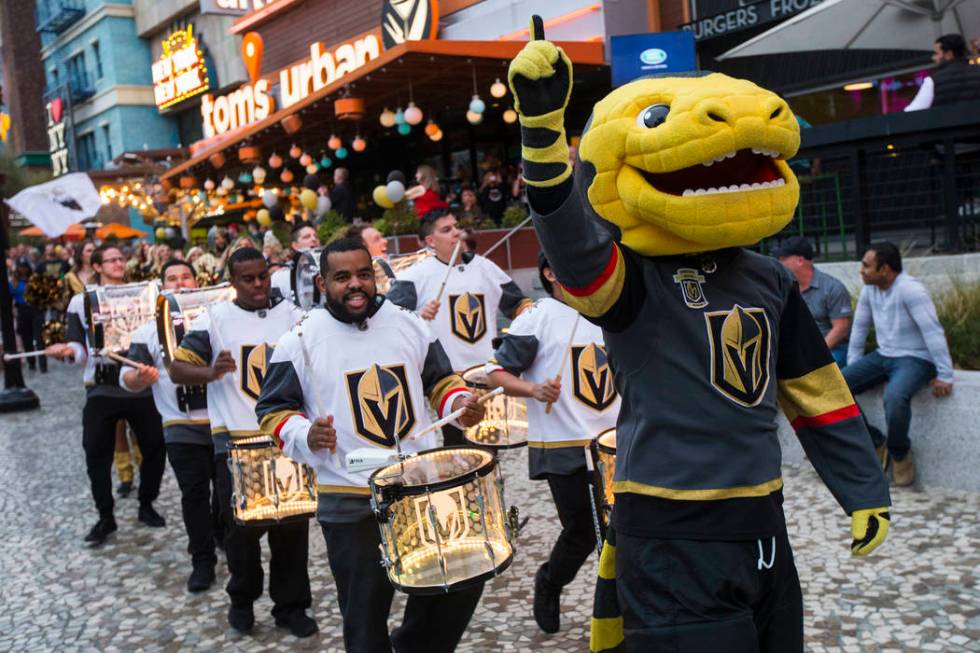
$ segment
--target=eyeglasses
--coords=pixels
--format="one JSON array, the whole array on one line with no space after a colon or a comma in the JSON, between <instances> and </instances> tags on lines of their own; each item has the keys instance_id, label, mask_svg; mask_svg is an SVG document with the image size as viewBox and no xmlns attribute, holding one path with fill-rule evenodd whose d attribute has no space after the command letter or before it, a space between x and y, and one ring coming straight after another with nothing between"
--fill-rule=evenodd
<instances>
[{"instance_id":1,"label":"eyeglasses","mask_svg":"<svg viewBox=\"0 0 980 653\"><path fill-rule=\"evenodd\" d=\"M105 266L105 264L120 263L125 261L125 258L121 256L115 257L107 258L103 259L101 263Z\"/></svg>"}]
</instances>

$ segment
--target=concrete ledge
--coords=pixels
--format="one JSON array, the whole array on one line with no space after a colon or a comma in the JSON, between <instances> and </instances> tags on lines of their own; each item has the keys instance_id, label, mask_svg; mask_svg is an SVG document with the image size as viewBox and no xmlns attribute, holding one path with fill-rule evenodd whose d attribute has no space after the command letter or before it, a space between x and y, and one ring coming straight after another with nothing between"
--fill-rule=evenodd
<instances>
[{"instance_id":1,"label":"concrete ledge","mask_svg":"<svg viewBox=\"0 0 980 653\"><path fill-rule=\"evenodd\" d=\"M936 487L975 491L980 491L980 372L956 370L953 393L948 397L940 399L934 397L928 388L921 391L913 398L910 434L916 469L916 485L920 487ZM801 446L785 417L779 414L779 433L784 463L797 464L805 460ZM885 431L882 400L883 386L857 396L858 401L871 423Z\"/></svg>"}]
</instances>

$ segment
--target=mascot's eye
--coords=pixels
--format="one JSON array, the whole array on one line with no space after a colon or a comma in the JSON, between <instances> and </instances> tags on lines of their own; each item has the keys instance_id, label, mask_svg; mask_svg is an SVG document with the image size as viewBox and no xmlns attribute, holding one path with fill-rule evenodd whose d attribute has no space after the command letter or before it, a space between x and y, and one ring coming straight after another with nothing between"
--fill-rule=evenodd
<instances>
[{"instance_id":1,"label":"mascot's eye","mask_svg":"<svg viewBox=\"0 0 980 653\"><path fill-rule=\"evenodd\" d=\"M647 107L638 114L636 119L638 126L652 129L664 123L670 111L670 106L663 104L655 104Z\"/></svg>"}]
</instances>

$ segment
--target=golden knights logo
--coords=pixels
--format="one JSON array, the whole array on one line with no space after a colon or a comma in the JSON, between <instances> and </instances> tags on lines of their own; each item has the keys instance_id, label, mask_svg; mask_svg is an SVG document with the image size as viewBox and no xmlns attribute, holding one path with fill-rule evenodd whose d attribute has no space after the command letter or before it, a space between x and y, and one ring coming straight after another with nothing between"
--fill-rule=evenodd
<instances>
[{"instance_id":1,"label":"golden knights logo","mask_svg":"<svg viewBox=\"0 0 980 653\"><path fill-rule=\"evenodd\" d=\"M383 44L385 49L389 49L399 44L412 40L430 39L435 37L438 29L438 3L431 0L385 0L382 5L382 15L381 19Z\"/></svg>"},{"instance_id":2,"label":"golden knights logo","mask_svg":"<svg viewBox=\"0 0 980 653\"><path fill-rule=\"evenodd\" d=\"M387 447L395 447L395 436L402 438L407 436L415 424L415 417L404 365L385 366L374 365L366 370L346 373L346 378L355 431L359 435L374 443Z\"/></svg>"},{"instance_id":3,"label":"golden knights logo","mask_svg":"<svg viewBox=\"0 0 980 653\"><path fill-rule=\"evenodd\" d=\"M449 317L451 321L451 330L454 335L471 344L478 342L486 333L487 329L486 320L485 299L483 294L467 293L460 295L449 295Z\"/></svg>"},{"instance_id":4,"label":"golden knights logo","mask_svg":"<svg viewBox=\"0 0 980 653\"><path fill-rule=\"evenodd\" d=\"M704 294L702 285L705 281L705 277L699 274L697 270L689 268L679 268L673 277L673 281L679 285L684 300L687 307L694 309L699 309L707 306L708 302Z\"/></svg>"},{"instance_id":5,"label":"golden knights logo","mask_svg":"<svg viewBox=\"0 0 980 653\"><path fill-rule=\"evenodd\" d=\"M615 401L617 394L613 381L612 371L609 366L607 354L603 346L592 343L587 346L572 346L571 351L571 371L573 383L573 396L584 404L597 411L603 411Z\"/></svg>"},{"instance_id":6,"label":"golden knights logo","mask_svg":"<svg viewBox=\"0 0 980 653\"><path fill-rule=\"evenodd\" d=\"M415 508L418 530L421 542L434 546L437 542L441 545L466 537L469 533L469 521L466 516L466 498L462 487L428 494L415 499Z\"/></svg>"},{"instance_id":7,"label":"golden knights logo","mask_svg":"<svg viewBox=\"0 0 980 653\"><path fill-rule=\"evenodd\" d=\"M769 383L769 363L771 348L771 330L765 311L759 308L744 308L736 304L730 311L718 311L705 313L711 357L711 381L713 386L724 395L736 403L748 407L757 405L764 395Z\"/></svg>"},{"instance_id":8,"label":"golden knights logo","mask_svg":"<svg viewBox=\"0 0 980 653\"><path fill-rule=\"evenodd\" d=\"M240 358L241 364L240 387L245 394L253 399L257 400L260 394L262 383L268 369L268 365L275 347L266 343L259 345L242 345Z\"/></svg>"}]
</instances>

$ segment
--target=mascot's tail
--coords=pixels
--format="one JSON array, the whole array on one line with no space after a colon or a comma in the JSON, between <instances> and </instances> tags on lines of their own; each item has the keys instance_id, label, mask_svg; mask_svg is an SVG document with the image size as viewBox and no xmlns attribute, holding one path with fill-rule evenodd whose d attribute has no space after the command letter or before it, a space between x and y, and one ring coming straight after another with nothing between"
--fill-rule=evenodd
<instances>
[{"instance_id":1,"label":"mascot's tail","mask_svg":"<svg viewBox=\"0 0 980 653\"><path fill-rule=\"evenodd\" d=\"M611 525L607 530L605 543L600 556L591 625L590 648L591 653L621 653L624 649L623 620L617 600L615 575L616 561L615 532Z\"/></svg>"}]
</instances>

